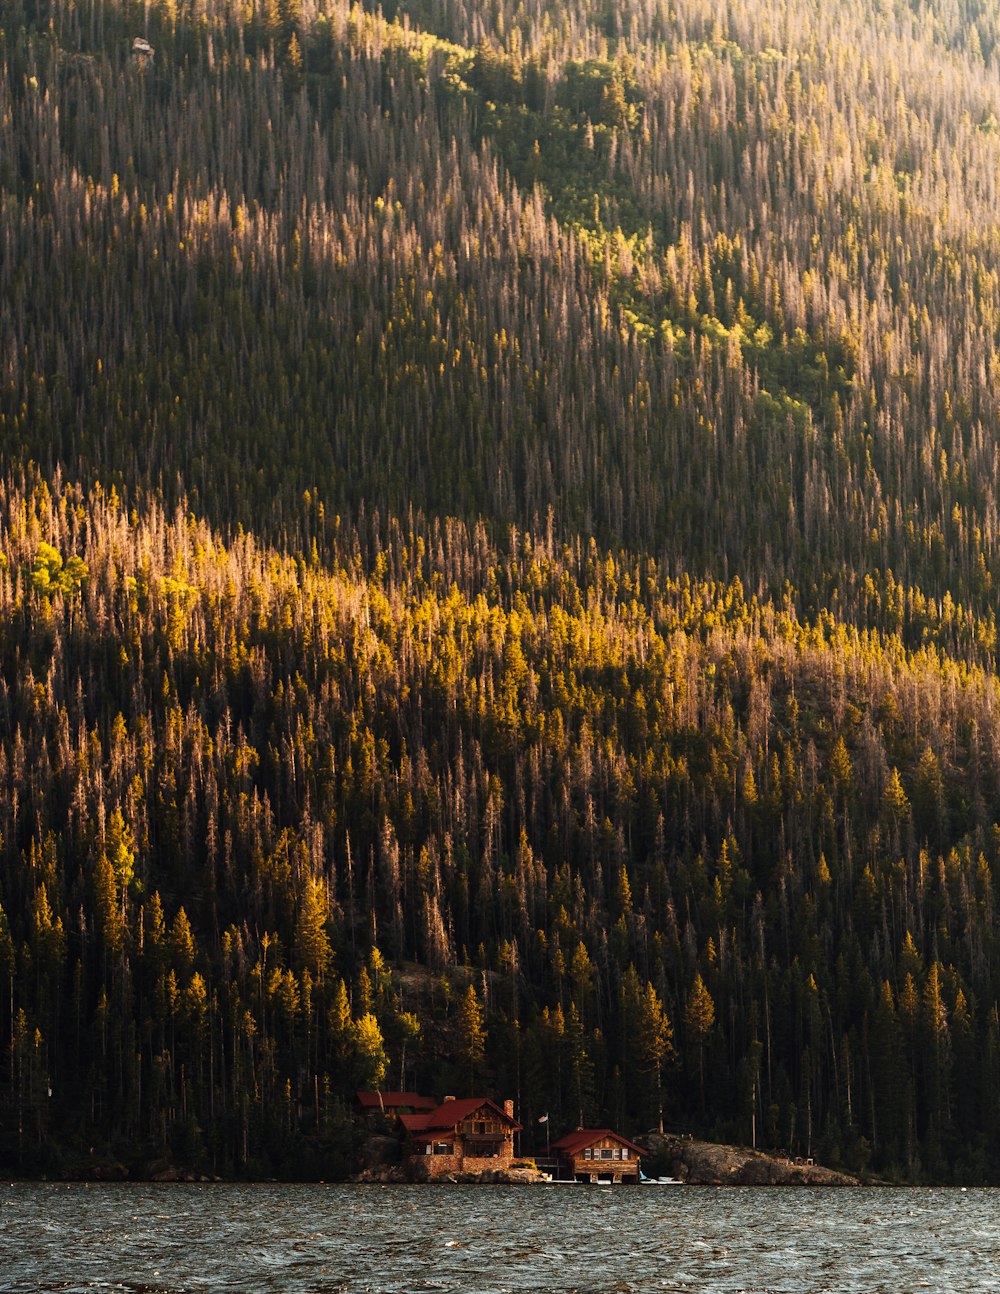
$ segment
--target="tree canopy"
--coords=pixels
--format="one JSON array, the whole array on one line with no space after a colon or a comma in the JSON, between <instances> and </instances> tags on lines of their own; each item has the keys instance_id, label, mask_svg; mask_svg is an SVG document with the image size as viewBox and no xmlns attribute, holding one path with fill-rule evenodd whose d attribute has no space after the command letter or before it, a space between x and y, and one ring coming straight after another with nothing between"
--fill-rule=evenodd
<instances>
[{"instance_id":1,"label":"tree canopy","mask_svg":"<svg viewBox=\"0 0 1000 1294\"><path fill-rule=\"evenodd\" d=\"M913 1180L993 1181L1000 1148L1000 977L992 871L1000 862L1000 697L997 690L1000 26L990 5L799 0L475 4L468 0L273 3L10 0L0 35L0 1163L39 1173L85 1164L91 1149L147 1164L169 1157L220 1171L331 1175L351 1158L345 1101L357 1084L482 1087L561 1128L602 1119L632 1134L658 1123L791 1149Z\"/></svg>"}]
</instances>

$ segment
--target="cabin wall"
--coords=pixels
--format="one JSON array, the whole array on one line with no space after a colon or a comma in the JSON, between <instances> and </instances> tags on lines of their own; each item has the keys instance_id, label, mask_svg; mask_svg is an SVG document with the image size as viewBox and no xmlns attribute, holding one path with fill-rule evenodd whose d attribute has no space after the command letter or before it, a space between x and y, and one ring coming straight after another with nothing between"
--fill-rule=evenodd
<instances>
[{"instance_id":1,"label":"cabin wall","mask_svg":"<svg viewBox=\"0 0 1000 1294\"><path fill-rule=\"evenodd\" d=\"M562 1156L566 1176L596 1181L600 1176L611 1177L616 1183L625 1180L639 1181L640 1159L627 1148L612 1138L605 1138L586 1150L590 1151L589 1156L582 1150L571 1157ZM601 1151L611 1151L612 1157L603 1158ZM617 1151L620 1157L613 1157Z\"/></svg>"},{"instance_id":2,"label":"cabin wall","mask_svg":"<svg viewBox=\"0 0 1000 1294\"><path fill-rule=\"evenodd\" d=\"M574 1178L583 1178L595 1182L601 1177L611 1177L614 1182L632 1181L639 1182L640 1162L636 1157L619 1160L603 1160L585 1159L581 1156L574 1156L570 1175Z\"/></svg>"},{"instance_id":3,"label":"cabin wall","mask_svg":"<svg viewBox=\"0 0 1000 1294\"><path fill-rule=\"evenodd\" d=\"M426 1170L431 1177L454 1172L462 1172L475 1173L502 1170L510 1167L513 1159L513 1135L507 1135L502 1138L499 1156L481 1157L473 1154L465 1155L461 1139L453 1139L454 1149L453 1154L421 1154L413 1157L425 1165Z\"/></svg>"}]
</instances>

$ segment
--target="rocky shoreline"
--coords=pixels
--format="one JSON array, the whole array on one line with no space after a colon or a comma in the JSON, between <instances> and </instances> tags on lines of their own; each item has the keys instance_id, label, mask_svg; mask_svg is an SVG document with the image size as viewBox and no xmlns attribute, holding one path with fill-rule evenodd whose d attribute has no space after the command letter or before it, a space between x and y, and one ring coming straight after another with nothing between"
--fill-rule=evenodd
<instances>
[{"instance_id":1,"label":"rocky shoreline","mask_svg":"<svg viewBox=\"0 0 1000 1294\"><path fill-rule=\"evenodd\" d=\"M859 1178L815 1164L796 1162L745 1147L705 1142L684 1137L650 1135L644 1139L650 1153L660 1164L669 1163L670 1176L682 1184L704 1186L856 1186L861 1184ZM380 1161L380 1152L384 1153L384 1144L370 1146L368 1166L351 1180L360 1183L395 1184L545 1184L549 1178L529 1163L513 1166L507 1170L492 1170L474 1173L451 1172L428 1176L419 1160Z\"/></svg>"},{"instance_id":2,"label":"rocky shoreline","mask_svg":"<svg viewBox=\"0 0 1000 1294\"><path fill-rule=\"evenodd\" d=\"M660 1165L669 1164L669 1175L682 1184L694 1186L782 1186L844 1187L861 1185L859 1178L815 1164L796 1162L750 1148L706 1142L685 1137L650 1135L644 1141L651 1155ZM366 1166L350 1180L359 1184L455 1184L524 1185L545 1184L548 1178L529 1161L517 1162L509 1168L472 1173L453 1171L430 1177L418 1161L398 1159L398 1142L388 1137L371 1137L365 1151ZM64 1180L104 1182L140 1181L155 1182L206 1182L223 1180L216 1176L211 1177L162 1161L146 1164L138 1171L114 1160L80 1164L59 1176Z\"/></svg>"},{"instance_id":3,"label":"rocky shoreline","mask_svg":"<svg viewBox=\"0 0 1000 1294\"><path fill-rule=\"evenodd\" d=\"M812 1163L796 1162L749 1148L705 1142L686 1138L650 1136L648 1140L651 1151L660 1157L669 1159L671 1176L688 1185L789 1186L811 1186L844 1187L861 1185L859 1178Z\"/></svg>"},{"instance_id":4,"label":"rocky shoreline","mask_svg":"<svg viewBox=\"0 0 1000 1294\"><path fill-rule=\"evenodd\" d=\"M471 1173L449 1172L432 1176L422 1175L405 1164L393 1164L364 1170L352 1179L357 1184L414 1184L445 1185L464 1184L487 1185L526 1185L545 1184L548 1179L539 1170L529 1167L515 1167Z\"/></svg>"}]
</instances>

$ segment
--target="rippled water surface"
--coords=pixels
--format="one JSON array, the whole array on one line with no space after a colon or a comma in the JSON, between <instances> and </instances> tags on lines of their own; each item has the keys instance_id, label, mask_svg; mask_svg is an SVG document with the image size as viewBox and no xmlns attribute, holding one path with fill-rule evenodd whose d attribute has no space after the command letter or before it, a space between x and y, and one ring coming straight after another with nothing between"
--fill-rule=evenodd
<instances>
[{"instance_id":1,"label":"rippled water surface","mask_svg":"<svg viewBox=\"0 0 1000 1294\"><path fill-rule=\"evenodd\" d=\"M768 1294L805 1291L851 1294L1000 1290L1000 1191L709 1189L658 1187L398 1187L243 1185L15 1185L0 1186L0 1290L11 1291L64 1290L198 1291L205 1290L346 1291L412 1294L428 1291L549 1291L612 1294L659 1290Z\"/></svg>"}]
</instances>

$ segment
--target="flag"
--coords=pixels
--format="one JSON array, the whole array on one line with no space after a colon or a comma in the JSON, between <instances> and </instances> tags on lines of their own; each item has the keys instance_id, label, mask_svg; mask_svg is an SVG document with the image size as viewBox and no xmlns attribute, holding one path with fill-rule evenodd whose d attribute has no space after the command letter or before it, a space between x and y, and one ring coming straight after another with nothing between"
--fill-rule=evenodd
<instances>
[{"instance_id":1,"label":"flag","mask_svg":"<svg viewBox=\"0 0 1000 1294\"><path fill-rule=\"evenodd\" d=\"M543 1124L548 1122L549 1117L548 1112L538 1118L537 1122L540 1124Z\"/></svg>"}]
</instances>

